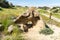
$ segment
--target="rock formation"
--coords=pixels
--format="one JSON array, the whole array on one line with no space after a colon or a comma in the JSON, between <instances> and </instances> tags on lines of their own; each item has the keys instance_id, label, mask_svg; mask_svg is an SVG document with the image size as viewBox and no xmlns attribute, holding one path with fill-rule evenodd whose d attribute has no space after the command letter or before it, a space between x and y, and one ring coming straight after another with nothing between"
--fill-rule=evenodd
<instances>
[{"instance_id":1,"label":"rock formation","mask_svg":"<svg viewBox=\"0 0 60 40\"><path fill-rule=\"evenodd\" d=\"M24 13L20 16L15 19L14 23L19 24L23 24L24 31L26 32L27 29L28 31L28 26L30 29L30 25L32 28L35 24L36 26L37 21L41 19L40 18L39 13L34 9L36 8L32 7L30 8ZM30 23L29 24L29 22L30 22Z\"/></svg>"}]
</instances>

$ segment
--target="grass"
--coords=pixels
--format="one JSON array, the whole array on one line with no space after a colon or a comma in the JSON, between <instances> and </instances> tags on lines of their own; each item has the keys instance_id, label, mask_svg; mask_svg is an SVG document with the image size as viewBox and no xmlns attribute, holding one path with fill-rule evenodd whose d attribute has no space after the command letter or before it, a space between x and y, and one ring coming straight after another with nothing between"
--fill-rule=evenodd
<instances>
[{"instance_id":1,"label":"grass","mask_svg":"<svg viewBox=\"0 0 60 40\"><path fill-rule=\"evenodd\" d=\"M38 12L43 13L48 13L47 10L39 9L38 10L37 8Z\"/></svg>"},{"instance_id":2,"label":"grass","mask_svg":"<svg viewBox=\"0 0 60 40\"><path fill-rule=\"evenodd\" d=\"M13 23L13 21L12 17L17 17L21 14L25 12L27 8L21 7L14 7L14 9L9 8L11 9L2 8L2 11L0 11L0 22L4 25L4 29L3 33L6 34L7 37L4 38L4 40L24 40L24 38L23 38L21 33L23 33L15 26L13 33L10 35L7 34L7 29L9 25ZM47 22L50 20L49 18L42 15L41 15L44 21ZM52 22L52 24L54 24L58 26L60 26L60 23L53 20L51 20ZM48 12L45 10L41 11L43 10L40 10L42 14L43 12L46 13ZM3 39L3 38L2 37L2 39Z\"/></svg>"},{"instance_id":3,"label":"grass","mask_svg":"<svg viewBox=\"0 0 60 40\"><path fill-rule=\"evenodd\" d=\"M5 27L9 25L12 21L12 17L16 17L23 13L25 12L23 11L27 10L25 8L21 8L11 9L7 9L3 8L3 11L0 11L0 22L2 22Z\"/></svg>"},{"instance_id":4,"label":"grass","mask_svg":"<svg viewBox=\"0 0 60 40\"><path fill-rule=\"evenodd\" d=\"M13 23L13 21L12 17L16 17L23 13L24 13L27 8L21 7L16 7L13 9L2 8L3 11L0 11L0 22L4 25L4 29L3 34L6 35L4 39L2 38L0 39L7 40L24 40L24 39L21 34L22 34L22 30L21 32L15 25L15 27L12 34L10 35L6 33L8 33L7 30L8 26Z\"/></svg>"},{"instance_id":5,"label":"grass","mask_svg":"<svg viewBox=\"0 0 60 40\"><path fill-rule=\"evenodd\" d=\"M60 19L60 15L57 13L52 13L52 17L53 16ZM50 15L49 13L45 13L45 14Z\"/></svg>"},{"instance_id":6,"label":"grass","mask_svg":"<svg viewBox=\"0 0 60 40\"><path fill-rule=\"evenodd\" d=\"M44 14L51 15L46 11L48 10L38 9L37 9L39 12ZM60 13L53 13L52 16L53 16L60 19L60 14L59 16Z\"/></svg>"},{"instance_id":7,"label":"grass","mask_svg":"<svg viewBox=\"0 0 60 40\"><path fill-rule=\"evenodd\" d=\"M7 29L4 34L5 34L4 38L1 38L1 40L25 40L25 38L23 37L22 31L20 30L15 26L15 28L14 28L13 32L10 34L9 33L6 33L7 32ZM6 33L6 34L5 33Z\"/></svg>"},{"instance_id":8,"label":"grass","mask_svg":"<svg viewBox=\"0 0 60 40\"><path fill-rule=\"evenodd\" d=\"M3 39L4 40L25 40L21 37L23 36L16 35L18 36L11 36L13 37L9 36Z\"/></svg>"},{"instance_id":9,"label":"grass","mask_svg":"<svg viewBox=\"0 0 60 40\"><path fill-rule=\"evenodd\" d=\"M57 26L60 27L60 22L54 21L53 19L51 20L47 17L43 15L41 15L41 16L44 21L44 22L52 24Z\"/></svg>"},{"instance_id":10,"label":"grass","mask_svg":"<svg viewBox=\"0 0 60 40\"><path fill-rule=\"evenodd\" d=\"M54 13L56 14L53 14L53 16L60 19L60 15L58 13Z\"/></svg>"},{"instance_id":11,"label":"grass","mask_svg":"<svg viewBox=\"0 0 60 40\"><path fill-rule=\"evenodd\" d=\"M52 13L52 17L53 16L60 19L60 17L59 13ZM41 14L45 14L50 15L48 12L44 13L43 11ZM41 12L40 9L39 11Z\"/></svg>"}]
</instances>

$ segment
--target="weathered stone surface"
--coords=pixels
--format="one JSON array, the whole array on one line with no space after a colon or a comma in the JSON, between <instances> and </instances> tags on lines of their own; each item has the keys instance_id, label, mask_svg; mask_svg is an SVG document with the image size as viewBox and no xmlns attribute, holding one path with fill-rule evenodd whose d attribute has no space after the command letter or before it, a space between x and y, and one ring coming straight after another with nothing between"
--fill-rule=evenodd
<instances>
[{"instance_id":1,"label":"weathered stone surface","mask_svg":"<svg viewBox=\"0 0 60 40\"><path fill-rule=\"evenodd\" d=\"M24 30L27 29L28 30L27 26L30 27L28 26L32 26L36 25L37 21L40 20L40 17L38 12L33 9L35 8L29 8L29 10L28 10L24 13L18 17L14 20L14 23L18 24L22 24L26 26L23 26ZM33 22L31 23L33 24L28 24L29 21Z\"/></svg>"}]
</instances>

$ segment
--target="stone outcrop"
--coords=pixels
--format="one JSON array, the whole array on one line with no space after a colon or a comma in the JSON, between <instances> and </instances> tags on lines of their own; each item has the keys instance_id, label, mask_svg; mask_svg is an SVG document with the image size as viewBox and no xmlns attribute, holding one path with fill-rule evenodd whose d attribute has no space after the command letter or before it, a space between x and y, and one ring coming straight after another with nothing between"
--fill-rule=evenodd
<instances>
[{"instance_id":1,"label":"stone outcrop","mask_svg":"<svg viewBox=\"0 0 60 40\"><path fill-rule=\"evenodd\" d=\"M28 26L30 29L30 26L34 27L32 26L36 25L37 21L40 20L40 17L38 12L33 9L35 8L29 8L29 10L28 10L20 16L15 19L14 23L19 24L23 24L23 26L24 30L28 30Z\"/></svg>"}]
</instances>

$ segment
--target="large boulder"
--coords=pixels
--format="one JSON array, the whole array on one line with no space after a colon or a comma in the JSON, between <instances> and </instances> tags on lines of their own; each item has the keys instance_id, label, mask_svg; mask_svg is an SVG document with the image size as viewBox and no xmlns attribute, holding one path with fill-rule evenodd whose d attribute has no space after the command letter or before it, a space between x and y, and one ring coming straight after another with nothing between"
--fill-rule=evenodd
<instances>
[{"instance_id":1,"label":"large boulder","mask_svg":"<svg viewBox=\"0 0 60 40\"><path fill-rule=\"evenodd\" d=\"M36 25L37 21L40 20L40 17L38 12L34 10L34 8L30 8L26 12L19 16L14 21L14 23L16 23L16 24L22 24L26 26L23 26L24 30L28 30L28 27ZM32 24L28 24L29 21L31 21L32 22ZM29 26L27 27L27 26Z\"/></svg>"},{"instance_id":2,"label":"large boulder","mask_svg":"<svg viewBox=\"0 0 60 40\"><path fill-rule=\"evenodd\" d=\"M16 23L26 23L28 21L35 21L33 20L37 21L35 20L40 20L40 18L39 13L31 8L32 9L26 10L28 11L22 14L23 15L18 16L14 22ZM23 22L23 21L24 21L25 22Z\"/></svg>"}]
</instances>

